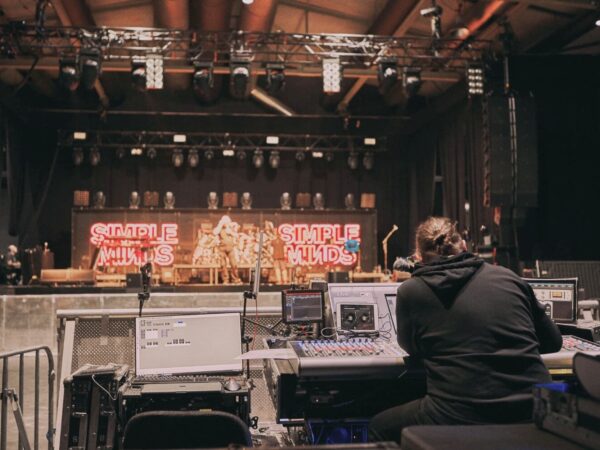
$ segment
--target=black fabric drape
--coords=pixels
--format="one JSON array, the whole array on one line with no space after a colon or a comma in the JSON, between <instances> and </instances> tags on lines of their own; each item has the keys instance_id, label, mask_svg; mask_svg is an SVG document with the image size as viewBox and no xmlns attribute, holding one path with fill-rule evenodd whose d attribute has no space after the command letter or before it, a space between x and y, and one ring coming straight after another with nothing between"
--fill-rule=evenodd
<instances>
[{"instance_id":1,"label":"black fabric drape","mask_svg":"<svg viewBox=\"0 0 600 450\"><path fill-rule=\"evenodd\" d=\"M5 114L3 122L6 148L7 152L7 187L9 200L8 223L8 231L11 236L17 236L19 233L20 220L24 202L25 172L24 151L25 144L23 135L20 131L24 126L20 121Z\"/></svg>"}]
</instances>

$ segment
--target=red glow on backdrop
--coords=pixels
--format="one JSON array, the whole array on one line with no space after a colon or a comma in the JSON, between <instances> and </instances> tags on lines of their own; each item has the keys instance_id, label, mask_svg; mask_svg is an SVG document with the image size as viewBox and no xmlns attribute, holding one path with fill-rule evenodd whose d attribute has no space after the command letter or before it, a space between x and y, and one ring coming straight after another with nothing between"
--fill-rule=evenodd
<instances>
[{"instance_id":1,"label":"red glow on backdrop","mask_svg":"<svg viewBox=\"0 0 600 450\"><path fill-rule=\"evenodd\" d=\"M285 249L288 262L295 265L305 265L312 266L335 265L352 266L357 262L358 254L350 254L344 247L345 242L349 240L356 240L360 242L361 229L360 224L334 224L330 223L318 224L297 223L295 224L285 223L278 226L278 232L285 245Z\"/></svg>"},{"instance_id":2,"label":"red glow on backdrop","mask_svg":"<svg viewBox=\"0 0 600 450\"><path fill-rule=\"evenodd\" d=\"M97 260L97 265L101 267L140 266L149 261L162 266L171 266L174 262L174 245L179 244L178 233L178 225L174 223L155 224L151 223L100 223L92 224L90 231L90 242L100 249Z\"/></svg>"}]
</instances>

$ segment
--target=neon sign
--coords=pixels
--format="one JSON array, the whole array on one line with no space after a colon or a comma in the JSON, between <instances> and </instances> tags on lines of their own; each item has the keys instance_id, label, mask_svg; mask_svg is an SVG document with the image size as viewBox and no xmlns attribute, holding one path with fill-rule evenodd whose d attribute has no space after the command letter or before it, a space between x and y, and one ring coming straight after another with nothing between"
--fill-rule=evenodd
<instances>
[{"instance_id":1,"label":"neon sign","mask_svg":"<svg viewBox=\"0 0 600 450\"><path fill-rule=\"evenodd\" d=\"M174 245L179 244L178 233L178 225L174 223L157 224L153 223L94 223L90 230L90 242L99 248L99 253L97 259L97 265L101 267L140 266L149 261L162 266L168 266L174 264Z\"/></svg>"},{"instance_id":2,"label":"neon sign","mask_svg":"<svg viewBox=\"0 0 600 450\"><path fill-rule=\"evenodd\" d=\"M352 266L357 262L358 255L347 251L344 246L346 241L353 240L360 242L361 229L359 224L334 224L330 223L322 224L308 224L304 223L294 224L285 223L278 226L278 232L285 245L285 251L288 262L294 265L313 266L339 265Z\"/></svg>"}]
</instances>

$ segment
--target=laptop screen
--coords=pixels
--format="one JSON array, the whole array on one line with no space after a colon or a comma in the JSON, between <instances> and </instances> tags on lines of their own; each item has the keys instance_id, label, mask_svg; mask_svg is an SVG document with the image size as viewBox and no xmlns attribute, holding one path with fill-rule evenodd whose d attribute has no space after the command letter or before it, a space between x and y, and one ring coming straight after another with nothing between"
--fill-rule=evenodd
<instances>
[{"instance_id":1,"label":"laptop screen","mask_svg":"<svg viewBox=\"0 0 600 450\"><path fill-rule=\"evenodd\" d=\"M577 278L571 278L567 279L524 279L532 288L538 301L543 304L546 310L546 314L554 321L559 322L575 322L577 310Z\"/></svg>"},{"instance_id":2,"label":"laptop screen","mask_svg":"<svg viewBox=\"0 0 600 450\"><path fill-rule=\"evenodd\" d=\"M149 317L136 318L136 375L147 375L193 373L203 374L242 371L242 361L234 359L242 353L240 318L238 313L214 314Z\"/></svg>"}]
</instances>

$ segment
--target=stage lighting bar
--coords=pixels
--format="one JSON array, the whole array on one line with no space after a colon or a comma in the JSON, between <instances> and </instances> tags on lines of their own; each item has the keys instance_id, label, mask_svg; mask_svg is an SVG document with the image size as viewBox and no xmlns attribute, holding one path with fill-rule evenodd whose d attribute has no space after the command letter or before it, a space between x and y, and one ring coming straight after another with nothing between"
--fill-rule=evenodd
<instances>
[{"instance_id":1,"label":"stage lighting bar","mask_svg":"<svg viewBox=\"0 0 600 450\"><path fill-rule=\"evenodd\" d=\"M323 78L323 92L327 94L332 94L339 93L341 90L342 72L339 58L328 58L323 60L322 64Z\"/></svg>"},{"instance_id":2,"label":"stage lighting bar","mask_svg":"<svg viewBox=\"0 0 600 450\"><path fill-rule=\"evenodd\" d=\"M484 70L483 66L476 65L472 65L467 68L466 74L467 80L468 92L469 96L482 95L484 94Z\"/></svg>"},{"instance_id":3,"label":"stage lighting bar","mask_svg":"<svg viewBox=\"0 0 600 450\"><path fill-rule=\"evenodd\" d=\"M375 152L384 151L387 145L386 136L333 135L280 134L276 136L252 133L226 133L194 132L154 131L104 130L86 130L85 140L75 140L73 130L58 130L58 145L72 148L75 141L78 147L87 148L93 147L118 149L125 148L128 152L132 149L140 149L133 152L146 153L151 148L158 152L162 149L198 150L201 158L209 159L221 156L244 158L247 152L251 155L256 148L271 151L299 153L297 158L303 159L315 152L316 157L326 157L328 153L346 152L350 149L367 149Z\"/></svg>"},{"instance_id":4,"label":"stage lighting bar","mask_svg":"<svg viewBox=\"0 0 600 450\"><path fill-rule=\"evenodd\" d=\"M90 27L57 27L45 26L43 30L33 24L15 26L10 23L1 26L0 68L28 69L34 56L40 58L35 70L52 70L56 68L56 60L72 54L76 60L89 49L100 49L99 60L103 72L123 71L123 62L143 61L146 72L140 75L148 89L156 89L163 85L163 71L194 74L194 87L207 94L215 74L232 74L244 93L250 73L249 61L266 61L263 66L252 68L252 75L266 75L269 90L279 90L288 76L313 77L327 71L327 92L335 92L342 79L340 68L344 69L344 77L359 78L380 78L386 83L394 81L393 60L402 61L402 65L416 60L426 73L427 79L458 81L468 65L475 61L481 61L483 55L492 50L492 41L474 39L469 41L469 45L459 45L454 38L435 39L435 51L432 51L432 38L428 36L397 37L393 36L242 32L200 32L196 30ZM95 77L96 64L95 55L90 68L90 81ZM247 60L237 65L240 55ZM76 69L82 68L81 64L75 64ZM190 66L190 60L198 62Z\"/></svg>"},{"instance_id":5,"label":"stage lighting bar","mask_svg":"<svg viewBox=\"0 0 600 450\"><path fill-rule=\"evenodd\" d=\"M143 155L143 149L140 147L132 147L130 151L130 154L133 156L139 156Z\"/></svg>"}]
</instances>

